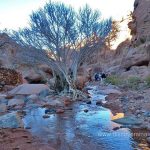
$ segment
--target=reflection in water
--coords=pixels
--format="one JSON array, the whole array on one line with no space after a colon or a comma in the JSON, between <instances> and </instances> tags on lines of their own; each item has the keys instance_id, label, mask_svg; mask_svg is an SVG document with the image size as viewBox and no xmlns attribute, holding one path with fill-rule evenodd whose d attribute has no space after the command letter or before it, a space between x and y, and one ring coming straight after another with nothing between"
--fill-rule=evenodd
<instances>
[{"instance_id":1,"label":"reflection in water","mask_svg":"<svg viewBox=\"0 0 150 150\"><path fill-rule=\"evenodd\" d=\"M84 103L76 103L71 107L73 107L73 111L66 111L63 115L58 115L54 114L50 115L50 118L44 119L43 116L46 110L43 108L34 109L28 112L24 119L25 126L30 126L32 134L40 137L43 141L48 142L55 148L58 150L133 150L133 144L135 145L134 141L132 140L132 136L129 129L125 128L120 129L116 131L113 130L114 127L118 127L119 125L111 121L112 117L110 110L97 106L93 102L91 106ZM84 109L89 109L88 113L84 113ZM101 94L96 97L101 97ZM105 98L103 95L101 99ZM95 101L96 99L92 100Z\"/></svg>"},{"instance_id":2,"label":"reflection in water","mask_svg":"<svg viewBox=\"0 0 150 150\"><path fill-rule=\"evenodd\" d=\"M116 115L112 115L111 119L113 120L117 119L124 118L124 113L116 113Z\"/></svg>"}]
</instances>

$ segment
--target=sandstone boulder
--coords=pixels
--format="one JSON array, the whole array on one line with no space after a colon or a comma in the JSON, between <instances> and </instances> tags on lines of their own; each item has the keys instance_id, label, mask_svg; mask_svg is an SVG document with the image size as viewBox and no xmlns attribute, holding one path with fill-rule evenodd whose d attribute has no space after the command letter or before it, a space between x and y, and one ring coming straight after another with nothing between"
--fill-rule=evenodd
<instances>
[{"instance_id":1,"label":"sandstone boulder","mask_svg":"<svg viewBox=\"0 0 150 150\"><path fill-rule=\"evenodd\" d=\"M146 50L144 45L139 46L141 47L129 49L128 54L127 52L126 58L125 56L122 62L123 69L124 68L127 70L131 70L129 69L133 66L148 66L149 64L149 58Z\"/></svg>"},{"instance_id":2,"label":"sandstone boulder","mask_svg":"<svg viewBox=\"0 0 150 150\"><path fill-rule=\"evenodd\" d=\"M144 79L150 76L150 67L144 66L135 66L131 67L132 68L128 71L124 72L121 73L121 77L124 78L137 77L141 79Z\"/></svg>"},{"instance_id":3,"label":"sandstone boulder","mask_svg":"<svg viewBox=\"0 0 150 150\"><path fill-rule=\"evenodd\" d=\"M48 65L44 64L40 65L39 64L39 69L40 69L44 72L50 74L52 77L53 74L51 69Z\"/></svg>"},{"instance_id":4,"label":"sandstone boulder","mask_svg":"<svg viewBox=\"0 0 150 150\"><path fill-rule=\"evenodd\" d=\"M23 106L24 104L24 100L22 99L10 99L8 102L8 106L11 107L21 105Z\"/></svg>"},{"instance_id":5,"label":"sandstone boulder","mask_svg":"<svg viewBox=\"0 0 150 150\"><path fill-rule=\"evenodd\" d=\"M126 117L113 120L114 122L125 125L132 125L130 126L134 125L138 125L142 124L142 122L134 117L129 116L131 117Z\"/></svg>"},{"instance_id":6,"label":"sandstone boulder","mask_svg":"<svg viewBox=\"0 0 150 150\"><path fill-rule=\"evenodd\" d=\"M85 83L89 81L87 77L83 76L78 76L76 82L76 87L81 90L84 88L85 84Z\"/></svg>"},{"instance_id":7,"label":"sandstone boulder","mask_svg":"<svg viewBox=\"0 0 150 150\"><path fill-rule=\"evenodd\" d=\"M24 84L17 86L17 87L10 91L9 92L10 95L27 95L38 94L42 91L48 89L49 91L49 87L47 85L43 84Z\"/></svg>"}]
</instances>

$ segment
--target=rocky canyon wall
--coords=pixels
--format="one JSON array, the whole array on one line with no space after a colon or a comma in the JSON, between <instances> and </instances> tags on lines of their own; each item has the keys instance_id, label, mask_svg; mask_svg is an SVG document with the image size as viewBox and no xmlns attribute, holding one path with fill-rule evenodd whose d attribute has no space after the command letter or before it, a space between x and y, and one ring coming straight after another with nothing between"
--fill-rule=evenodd
<instances>
[{"instance_id":1,"label":"rocky canyon wall","mask_svg":"<svg viewBox=\"0 0 150 150\"><path fill-rule=\"evenodd\" d=\"M150 41L150 0L135 0L134 6L134 10L132 15L133 19L129 24L129 28L131 29L132 39L132 43L136 46L138 46L148 41Z\"/></svg>"}]
</instances>

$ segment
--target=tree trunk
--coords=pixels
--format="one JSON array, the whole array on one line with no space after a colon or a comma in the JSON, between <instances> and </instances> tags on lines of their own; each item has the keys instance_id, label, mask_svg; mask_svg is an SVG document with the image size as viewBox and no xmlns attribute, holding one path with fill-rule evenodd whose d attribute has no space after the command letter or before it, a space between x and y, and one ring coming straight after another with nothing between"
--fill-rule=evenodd
<instances>
[{"instance_id":1,"label":"tree trunk","mask_svg":"<svg viewBox=\"0 0 150 150\"><path fill-rule=\"evenodd\" d=\"M63 75L59 76L61 75L56 75L55 78L55 89L57 93L63 92L63 93L68 94L73 98L71 99L75 100L79 97L87 98L86 97L86 96L80 91L76 89L76 86L74 81L69 79L69 76L64 77Z\"/></svg>"}]
</instances>

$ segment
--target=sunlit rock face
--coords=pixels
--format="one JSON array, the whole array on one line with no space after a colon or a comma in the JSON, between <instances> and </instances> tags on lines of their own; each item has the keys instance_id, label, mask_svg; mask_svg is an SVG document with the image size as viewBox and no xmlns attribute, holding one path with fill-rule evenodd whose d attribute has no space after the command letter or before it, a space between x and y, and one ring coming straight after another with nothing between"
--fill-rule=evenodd
<instances>
[{"instance_id":1,"label":"sunlit rock face","mask_svg":"<svg viewBox=\"0 0 150 150\"><path fill-rule=\"evenodd\" d=\"M145 41L150 41L150 0L135 0L134 6L133 17L133 21L129 23L129 28L131 29L131 33L133 37L132 40L133 44L136 46L140 45L141 44L147 42Z\"/></svg>"}]
</instances>

